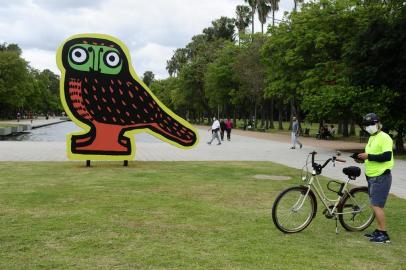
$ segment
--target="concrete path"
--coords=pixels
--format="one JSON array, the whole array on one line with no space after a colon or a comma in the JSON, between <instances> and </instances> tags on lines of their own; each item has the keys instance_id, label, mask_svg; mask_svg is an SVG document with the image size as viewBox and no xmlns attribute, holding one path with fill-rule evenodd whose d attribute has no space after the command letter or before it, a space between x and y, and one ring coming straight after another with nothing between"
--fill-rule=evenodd
<instances>
[{"instance_id":1,"label":"concrete path","mask_svg":"<svg viewBox=\"0 0 406 270\"><path fill-rule=\"evenodd\" d=\"M209 146L206 142L211 136L209 132L203 128L199 128L200 140L198 146L190 150L182 150L170 145L154 139L152 142L142 142L136 143L136 160L145 161L233 161L270 161L296 168L302 168L305 162L308 153L314 150L318 152L318 158L320 162L326 159L335 153L332 149L315 146L305 146L301 149L290 150L289 137L286 142L266 139L255 138L248 136L232 134L232 142L225 141L220 145L216 145L216 142ZM66 146L65 142L36 142L0 141L0 161L66 161ZM396 195L402 198L406 198L406 161L397 160L393 172L393 182L391 192ZM349 157L350 153L343 152L342 158L346 159L348 163L336 163L336 167L329 166L323 171L323 175L327 176L334 179L344 179L345 177L342 173L342 167L353 165L358 165ZM360 177L355 183L359 185L366 185L365 177ZM136 136L150 136L142 134Z\"/></svg>"}]
</instances>

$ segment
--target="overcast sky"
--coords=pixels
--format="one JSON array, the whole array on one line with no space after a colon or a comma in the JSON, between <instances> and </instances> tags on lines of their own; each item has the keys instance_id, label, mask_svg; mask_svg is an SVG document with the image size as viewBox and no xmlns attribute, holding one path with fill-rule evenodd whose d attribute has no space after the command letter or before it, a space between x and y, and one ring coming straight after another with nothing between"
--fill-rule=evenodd
<instances>
[{"instance_id":1,"label":"overcast sky","mask_svg":"<svg viewBox=\"0 0 406 270\"><path fill-rule=\"evenodd\" d=\"M100 0L0 0L0 42L16 43L23 49L23 57L28 61L32 67L42 70L47 68L60 75L55 62L55 54L58 47L65 39L74 34L83 33L100 33L113 35L123 41L129 48L135 70L140 77L147 70L152 71L160 79L168 77L166 69L166 62L172 55L175 49L185 47L194 35L201 33L202 29L211 25L212 21L222 16L235 17L235 6L244 4L244 0ZM292 8L294 0L281 0L280 9L276 18L282 18L284 11ZM260 31L260 26L257 22L256 30Z\"/></svg>"}]
</instances>

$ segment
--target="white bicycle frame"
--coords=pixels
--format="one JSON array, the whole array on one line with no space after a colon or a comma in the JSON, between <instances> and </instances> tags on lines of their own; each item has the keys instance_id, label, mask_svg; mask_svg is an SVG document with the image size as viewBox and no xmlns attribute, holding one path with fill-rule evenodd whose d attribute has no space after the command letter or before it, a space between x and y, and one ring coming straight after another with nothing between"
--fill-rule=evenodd
<instances>
[{"instance_id":1,"label":"white bicycle frame","mask_svg":"<svg viewBox=\"0 0 406 270\"><path fill-rule=\"evenodd\" d=\"M303 196L303 200L297 209L299 209L303 206L304 202L310 191L312 189L317 196L326 208L330 215L335 215L354 214L362 212L363 210L356 200L350 193L347 187L349 183L350 179L349 179L342 183L345 185L341 188L342 192L341 191L342 195L339 195L337 199L330 199L325 193L323 188L320 183L315 170L313 170L312 175L305 187L307 187L307 193ZM359 210L357 211L354 210L340 213L336 213L338 205L346 193L351 197L355 204L359 205ZM331 204L334 206L331 208Z\"/></svg>"}]
</instances>

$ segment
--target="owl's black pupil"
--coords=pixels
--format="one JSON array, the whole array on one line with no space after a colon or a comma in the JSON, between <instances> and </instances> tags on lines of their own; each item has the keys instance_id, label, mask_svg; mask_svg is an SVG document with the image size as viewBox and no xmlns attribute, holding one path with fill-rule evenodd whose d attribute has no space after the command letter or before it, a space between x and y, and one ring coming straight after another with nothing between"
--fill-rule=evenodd
<instances>
[{"instance_id":1,"label":"owl's black pupil","mask_svg":"<svg viewBox=\"0 0 406 270\"><path fill-rule=\"evenodd\" d=\"M77 51L75 53L76 58L77 57L81 57L81 52Z\"/></svg>"},{"instance_id":2,"label":"owl's black pupil","mask_svg":"<svg viewBox=\"0 0 406 270\"><path fill-rule=\"evenodd\" d=\"M110 57L109 55L109 60L113 62L115 60L115 56L111 55Z\"/></svg>"}]
</instances>

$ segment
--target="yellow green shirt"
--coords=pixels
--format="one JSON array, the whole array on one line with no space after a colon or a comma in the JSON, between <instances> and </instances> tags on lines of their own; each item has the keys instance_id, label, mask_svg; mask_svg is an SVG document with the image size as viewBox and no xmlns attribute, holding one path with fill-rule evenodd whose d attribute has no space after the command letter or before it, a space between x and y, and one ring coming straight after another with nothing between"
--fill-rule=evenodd
<instances>
[{"instance_id":1,"label":"yellow green shirt","mask_svg":"<svg viewBox=\"0 0 406 270\"><path fill-rule=\"evenodd\" d=\"M393 150L393 141L391 137L383 131L379 131L376 135L371 135L365 148L365 152L368 154L381 154L388 151L392 151L392 157L390 161L380 162L365 160L365 172L368 177L373 177L381 175L388 169L392 169L394 165Z\"/></svg>"}]
</instances>

